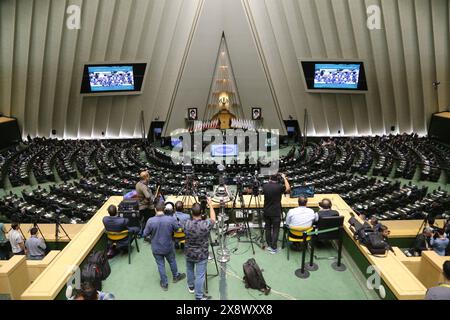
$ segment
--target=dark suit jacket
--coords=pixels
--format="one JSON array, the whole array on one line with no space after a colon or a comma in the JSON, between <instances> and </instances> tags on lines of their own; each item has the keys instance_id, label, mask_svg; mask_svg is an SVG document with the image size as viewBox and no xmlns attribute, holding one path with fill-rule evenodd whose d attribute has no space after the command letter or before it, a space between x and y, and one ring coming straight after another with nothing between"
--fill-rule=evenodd
<instances>
[{"instance_id":1,"label":"dark suit jacket","mask_svg":"<svg viewBox=\"0 0 450 320\"><path fill-rule=\"evenodd\" d=\"M339 212L335 210L331 210L332 209L328 210L319 210L318 213L319 219L322 218L328 217L339 216Z\"/></svg>"},{"instance_id":2,"label":"dark suit jacket","mask_svg":"<svg viewBox=\"0 0 450 320\"><path fill-rule=\"evenodd\" d=\"M115 232L121 232L125 230L128 230L128 219L126 218L121 217L117 216L106 216L103 218L103 222L106 231ZM118 242L118 247L127 247L128 245L129 237L126 238Z\"/></svg>"}]
</instances>

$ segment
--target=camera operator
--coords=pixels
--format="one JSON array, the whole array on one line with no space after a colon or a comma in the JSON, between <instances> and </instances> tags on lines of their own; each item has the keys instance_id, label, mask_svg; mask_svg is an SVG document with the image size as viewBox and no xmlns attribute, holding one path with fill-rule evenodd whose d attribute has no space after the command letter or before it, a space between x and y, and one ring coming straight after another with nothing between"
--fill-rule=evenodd
<instances>
[{"instance_id":1,"label":"camera operator","mask_svg":"<svg viewBox=\"0 0 450 320\"><path fill-rule=\"evenodd\" d=\"M290 185L284 173L280 175L276 174L270 176L268 183L263 185L264 203L264 213L265 231L266 241L268 246L267 250L272 253L276 253L280 251L277 247L278 238L281 220L282 207L281 206L281 198L283 194L290 192ZM283 182L281 185L280 181L282 177Z\"/></svg>"},{"instance_id":2,"label":"camera operator","mask_svg":"<svg viewBox=\"0 0 450 320\"><path fill-rule=\"evenodd\" d=\"M431 236L430 243L433 249L437 254L441 256L445 256L445 252L447 247L449 243L449 240L442 229L437 229L434 234L432 238Z\"/></svg>"},{"instance_id":3,"label":"camera operator","mask_svg":"<svg viewBox=\"0 0 450 320\"><path fill-rule=\"evenodd\" d=\"M422 251L425 251L432 250L430 242L430 240L433 234L433 230L429 227L425 227L422 232L422 233L417 236L414 243L412 250L411 248L411 253L415 256L420 256Z\"/></svg>"},{"instance_id":4,"label":"camera operator","mask_svg":"<svg viewBox=\"0 0 450 320\"><path fill-rule=\"evenodd\" d=\"M179 223L171 214L173 211L173 207L171 203L165 204L161 201L156 204L156 215L148 220L145 227L144 232L145 237L150 236L152 253L155 259L160 277L160 286L164 291L168 291L168 280L165 268L165 259L168 262L172 273L174 283L178 282L187 276L183 273L179 273L176 261L173 238L173 232L179 228Z\"/></svg>"},{"instance_id":5,"label":"camera operator","mask_svg":"<svg viewBox=\"0 0 450 320\"><path fill-rule=\"evenodd\" d=\"M121 232L127 230L131 233L139 233L139 227L128 227L129 219L117 216L117 207L114 205L110 205L107 210L110 215L103 217L103 223L106 231L113 232ZM130 237L126 238L117 242L118 247L115 249L123 250L128 250L128 241L132 241ZM114 250L113 248L109 248L111 252Z\"/></svg>"},{"instance_id":6,"label":"camera operator","mask_svg":"<svg viewBox=\"0 0 450 320\"><path fill-rule=\"evenodd\" d=\"M154 197L151 190L148 186L150 180L150 176L147 170L140 173L140 180L135 187L139 202L139 209L140 215L144 220L144 226L149 218L155 215L154 208Z\"/></svg>"},{"instance_id":7,"label":"camera operator","mask_svg":"<svg viewBox=\"0 0 450 320\"><path fill-rule=\"evenodd\" d=\"M177 201L175 204L175 212L173 216L181 223L190 219L191 218L189 214L184 213L184 206L182 201Z\"/></svg>"},{"instance_id":8,"label":"camera operator","mask_svg":"<svg viewBox=\"0 0 450 320\"><path fill-rule=\"evenodd\" d=\"M12 250L13 255L25 255L26 253L26 249L24 243L24 239L19 229L19 223L12 223L11 226L11 230L8 235Z\"/></svg>"},{"instance_id":9,"label":"camera operator","mask_svg":"<svg viewBox=\"0 0 450 320\"><path fill-rule=\"evenodd\" d=\"M46 245L43 239L41 239L37 236L38 230L37 226L30 229L30 231L31 237L25 241L25 245L27 253L27 259L30 260L42 260L45 256Z\"/></svg>"},{"instance_id":10,"label":"camera operator","mask_svg":"<svg viewBox=\"0 0 450 320\"><path fill-rule=\"evenodd\" d=\"M210 198L208 196L207 200L210 211L210 218L202 217L202 212L200 203L195 203L192 207L192 219L185 221L182 225L186 236L185 251L187 270L187 275L188 289L190 293L195 293L195 298L198 300L208 300L212 298L204 294L203 289L209 253L208 249L210 233L216 221L216 215Z\"/></svg>"}]
</instances>

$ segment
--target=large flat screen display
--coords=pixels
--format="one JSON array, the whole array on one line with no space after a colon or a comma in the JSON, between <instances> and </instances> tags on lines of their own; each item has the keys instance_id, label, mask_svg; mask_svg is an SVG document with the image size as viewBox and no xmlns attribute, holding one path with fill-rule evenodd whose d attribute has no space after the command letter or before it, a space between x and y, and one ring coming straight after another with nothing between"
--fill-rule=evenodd
<instances>
[{"instance_id":1,"label":"large flat screen display","mask_svg":"<svg viewBox=\"0 0 450 320\"><path fill-rule=\"evenodd\" d=\"M214 157L220 157L237 156L238 154L238 145L236 144L214 144L216 145L211 145L211 156Z\"/></svg>"},{"instance_id":2,"label":"large flat screen display","mask_svg":"<svg viewBox=\"0 0 450 320\"><path fill-rule=\"evenodd\" d=\"M324 92L329 91L363 91L367 90L367 86L366 81L363 63L361 62L347 62L325 61L302 61L302 65L307 89L312 92L316 91L320 91Z\"/></svg>"},{"instance_id":3,"label":"large flat screen display","mask_svg":"<svg viewBox=\"0 0 450 320\"><path fill-rule=\"evenodd\" d=\"M81 93L87 94L106 93L140 93L145 73L146 63L137 63L127 64L123 64L93 64L85 65L81 87Z\"/></svg>"}]
</instances>

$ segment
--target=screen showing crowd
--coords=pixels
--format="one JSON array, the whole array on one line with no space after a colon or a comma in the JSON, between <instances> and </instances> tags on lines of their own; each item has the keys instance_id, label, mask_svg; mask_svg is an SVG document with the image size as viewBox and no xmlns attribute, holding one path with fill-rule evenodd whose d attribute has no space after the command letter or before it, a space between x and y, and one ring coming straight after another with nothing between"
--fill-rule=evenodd
<instances>
[{"instance_id":1,"label":"screen showing crowd","mask_svg":"<svg viewBox=\"0 0 450 320\"><path fill-rule=\"evenodd\" d=\"M360 69L360 64L315 64L314 88L341 89L357 89Z\"/></svg>"},{"instance_id":2,"label":"screen showing crowd","mask_svg":"<svg viewBox=\"0 0 450 320\"><path fill-rule=\"evenodd\" d=\"M133 66L88 66L89 80L91 91L109 91L134 90L134 83Z\"/></svg>"}]
</instances>

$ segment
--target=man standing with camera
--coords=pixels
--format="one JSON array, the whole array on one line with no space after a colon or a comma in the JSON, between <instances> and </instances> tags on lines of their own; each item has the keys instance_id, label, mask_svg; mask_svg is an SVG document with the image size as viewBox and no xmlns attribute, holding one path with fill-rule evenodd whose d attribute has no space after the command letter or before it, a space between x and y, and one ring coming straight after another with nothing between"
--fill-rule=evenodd
<instances>
[{"instance_id":1,"label":"man standing with camera","mask_svg":"<svg viewBox=\"0 0 450 320\"><path fill-rule=\"evenodd\" d=\"M144 171L140 173L140 180L135 187L139 202L139 211L140 215L144 220L143 225L144 227L149 218L155 215L154 208L154 197L148 185L150 178L148 171ZM143 229L142 227L141 233Z\"/></svg>"},{"instance_id":2,"label":"man standing with camera","mask_svg":"<svg viewBox=\"0 0 450 320\"><path fill-rule=\"evenodd\" d=\"M284 193L290 192L291 187L285 175L283 174L277 174L270 176L268 183L263 185L264 203L264 211L265 233L266 241L268 246L267 250L272 254L279 252L277 245L280 226L282 209L281 204L281 198Z\"/></svg>"},{"instance_id":3,"label":"man standing with camera","mask_svg":"<svg viewBox=\"0 0 450 320\"><path fill-rule=\"evenodd\" d=\"M195 203L192 207L192 219L185 221L182 225L186 236L185 251L187 270L187 275L188 289L190 293L195 293L196 300L210 300L212 297L204 295L203 290L208 260L209 252L208 248L210 232L214 225L216 220L216 215L210 198L207 199L210 211L210 217L202 219L202 212L200 203Z\"/></svg>"}]
</instances>

